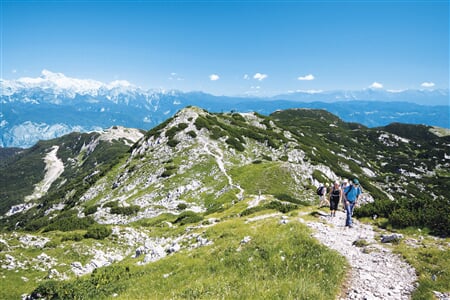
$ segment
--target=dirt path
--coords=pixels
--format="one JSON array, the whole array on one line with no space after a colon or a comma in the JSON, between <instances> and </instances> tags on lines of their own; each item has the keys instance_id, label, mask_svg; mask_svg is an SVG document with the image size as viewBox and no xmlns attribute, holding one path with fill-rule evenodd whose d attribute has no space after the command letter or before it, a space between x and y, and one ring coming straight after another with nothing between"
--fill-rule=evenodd
<instances>
[{"instance_id":1,"label":"dirt path","mask_svg":"<svg viewBox=\"0 0 450 300\"><path fill-rule=\"evenodd\" d=\"M239 200L243 200L244 191L238 184L234 184L232 179L230 175L228 174L224 165L223 156L223 152L217 145L217 144L211 142L205 139L201 139L204 145L203 146L204 151L208 154L214 157L218 166L221 171L227 178L230 186L236 188L240 191L239 192L237 196Z\"/></svg>"},{"instance_id":2,"label":"dirt path","mask_svg":"<svg viewBox=\"0 0 450 300\"><path fill-rule=\"evenodd\" d=\"M364 299L368 300L373 299L410 299L410 296L415 286L414 284L417 279L415 271L412 267L402 260L400 256L392 253L389 249L375 240L378 237L371 226L360 223L354 219L354 228L349 228L345 227L345 213L340 211L336 213L336 217L321 216L318 222L307 222L308 227L312 228L314 232L313 236L327 246L339 252L346 257L352 268L351 273L351 278L348 278L348 289L341 299ZM364 240L369 244L363 247L358 247L352 244L359 239Z\"/></svg>"}]
</instances>

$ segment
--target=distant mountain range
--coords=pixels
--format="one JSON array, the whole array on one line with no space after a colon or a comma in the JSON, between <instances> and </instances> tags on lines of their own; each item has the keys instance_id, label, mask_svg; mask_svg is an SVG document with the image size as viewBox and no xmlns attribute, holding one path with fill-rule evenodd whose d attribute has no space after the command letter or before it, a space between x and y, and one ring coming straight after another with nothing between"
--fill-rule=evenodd
<instances>
[{"instance_id":1,"label":"distant mountain range","mask_svg":"<svg viewBox=\"0 0 450 300\"><path fill-rule=\"evenodd\" d=\"M144 90L126 81L115 81L108 84L93 80L71 78L61 74L44 70L39 78L22 78L12 81L0 80L1 91L0 98L1 109L0 114L0 147L30 147L40 140L55 138L74 131L82 132L97 131L117 125L145 129L150 129L171 116L181 108L192 105L201 107L212 112L238 111L243 112L255 111L267 115L279 109L296 108L318 108L327 110L348 122L357 122L370 127L384 126L394 122L418 124L450 128L449 115L449 97L448 90L418 90L390 91L379 89L367 89L359 91L300 91L268 98L216 96L200 92L183 92L172 90Z\"/></svg>"}]
</instances>

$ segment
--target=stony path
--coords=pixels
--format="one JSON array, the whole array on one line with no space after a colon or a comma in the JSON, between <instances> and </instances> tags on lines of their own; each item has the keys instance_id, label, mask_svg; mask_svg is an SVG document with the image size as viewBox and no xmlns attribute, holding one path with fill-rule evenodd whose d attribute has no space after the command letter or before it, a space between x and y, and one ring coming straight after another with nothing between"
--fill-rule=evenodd
<instances>
[{"instance_id":1,"label":"stony path","mask_svg":"<svg viewBox=\"0 0 450 300\"><path fill-rule=\"evenodd\" d=\"M215 143L212 143L204 138L200 138L204 146L203 148L206 153L214 157L220 170L227 178L230 186L236 188L240 191L239 192L237 196L239 200L243 200L244 190L238 185L233 183L233 181L230 175L228 174L224 165L223 152ZM210 146L214 150L210 151Z\"/></svg>"},{"instance_id":2,"label":"stony path","mask_svg":"<svg viewBox=\"0 0 450 300\"><path fill-rule=\"evenodd\" d=\"M376 236L371 226L360 223L354 219L354 228L349 228L345 227L345 213L338 211L335 217L321 216L319 222L308 222L307 225L314 230L313 236L327 246L336 250L346 257L352 268L351 275L348 279L348 290L342 295L340 299L364 299L368 300L373 299L410 299L411 294L414 289L417 278L414 269L395 254L375 240ZM363 239L368 242L368 246L362 247L353 246L354 240Z\"/></svg>"}]
</instances>

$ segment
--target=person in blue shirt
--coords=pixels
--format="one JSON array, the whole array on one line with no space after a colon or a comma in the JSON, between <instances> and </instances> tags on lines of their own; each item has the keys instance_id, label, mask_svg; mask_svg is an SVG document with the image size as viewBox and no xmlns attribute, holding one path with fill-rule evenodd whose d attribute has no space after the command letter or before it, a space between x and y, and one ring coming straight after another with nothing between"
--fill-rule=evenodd
<instances>
[{"instance_id":1,"label":"person in blue shirt","mask_svg":"<svg viewBox=\"0 0 450 300\"><path fill-rule=\"evenodd\" d=\"M359 182L357 178L353 179L350 185L343 190L343 194L344 193L346 198L345 202L346 218L346 222L345 226L352 228L352 216L354 207L359 199L359 198L361 194L361 190L359 186Z\"/></svg>"}]
</instances>

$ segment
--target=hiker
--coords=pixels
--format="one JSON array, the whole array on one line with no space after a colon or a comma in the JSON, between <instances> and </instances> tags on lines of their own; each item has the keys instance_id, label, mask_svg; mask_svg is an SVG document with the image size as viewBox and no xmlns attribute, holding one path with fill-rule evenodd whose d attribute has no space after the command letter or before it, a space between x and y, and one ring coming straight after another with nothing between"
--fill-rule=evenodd
<instances>
[{"instance_id":1,"label":"hiker","mask_svg":"<svg viewBox=\"0 0 450 300\"><path fill-rule=\"evenodd\" d=\"M327 190L328 184L324 184L326 185L322 185L318 188L317 193L319 196L319 208L324 206L328 206L329 204L329 203L326 196L327 192Z\"/></svg>"},{"instance_id":2,"label":"hiker","mask_svg":"<svg viewBox=\"0 0 450 300\"><path fill-rule=\"evenodd\" d=\"M348 187L349 185L349 183L347 179L344 179L341 184L341 198L343 211L345 212L345 208L346 204L345 205L346 199L346 195L345 197L344 189Z\"/></svg>"},{"instance_id":3,"label":"hiker","mask_svg":"<svg viewBox=\"0 0 450 300\"><path fill-rule=\"evenodd\" d=\"M345 203L346 215L346 221L345 226L351 228L352 228L352 216L354 207L359 199L359 198L361 194L361 190L359 186L359 182L357 178L353 179L351 184L342 191L345 195L346 199Z\"/></svg>"},{"instance_id":4,"label":"hiker","mask_svg":"<svg viewBox=\"0 0 450 300\"><path fill-rule=\"evenodd\" d=\"M335 181L333 186L330 192L329 200L330 204L330 215L331 217L335 217L335 214L339 204L341 197L341 189L340 185L338 181Z\"/></svg>"}]
</instances>

